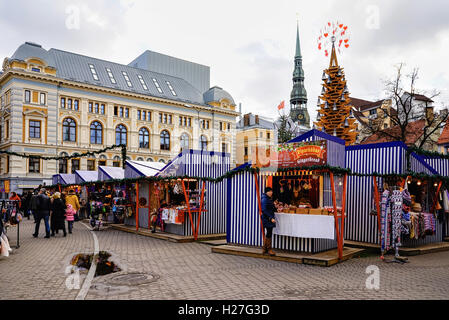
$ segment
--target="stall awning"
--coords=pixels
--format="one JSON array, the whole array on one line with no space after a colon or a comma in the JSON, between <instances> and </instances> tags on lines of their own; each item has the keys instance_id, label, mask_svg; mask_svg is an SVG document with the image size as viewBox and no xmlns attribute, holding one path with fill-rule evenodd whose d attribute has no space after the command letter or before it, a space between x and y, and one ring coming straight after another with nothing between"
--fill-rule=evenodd
<instances>
[{"instance_id":1,"label":"stall awning","mask_svg":"<svg viewBox=\"0 0 449 320\"><path fill-rule=\"evenodd\" d=\"M75 173L75 183L91 182L98 181L98 171L86 171L76 170Z\"/></svg>"},{"instance_id":2,"label":"stall awning","mask_svg":"<svg viewBox=\"0 0 449 320\"><path fill-rule=\"evenodd\" d=\"M102 181L116 179L124 179L125 175L125 171L123 168L117 167L103 166L99 166L98 179Z\"/></svg>"},{"instance_id":3,"label":"stall awning","mask_svg":"<svg viewBox=\"0 0 449 320\"><path fill-rule=\"evenodd\" d=\"M134 178L146 176L147 177L154 176L158 174L162 168L166 166L166 164L158 162L139 161L127 160L125 170L125 178Z\"/></svg>"}]
</instances>

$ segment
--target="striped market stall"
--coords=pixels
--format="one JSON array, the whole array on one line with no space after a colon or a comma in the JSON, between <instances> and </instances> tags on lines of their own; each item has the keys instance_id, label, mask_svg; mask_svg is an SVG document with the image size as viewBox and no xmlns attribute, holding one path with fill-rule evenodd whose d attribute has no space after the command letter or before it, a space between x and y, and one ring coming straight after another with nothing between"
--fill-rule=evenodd
<instances>
[{"instance_id":1,"label":"striped market stall","mask_svg":"<svg viewBox=\"0 0 449 320\"><path fill-rule=\"evenodd\" d=\"M435 169L426 162L424 158L412 152L410 154L410 160L407 159L407 146L401 142L389 142L385 143L350 146L346 147L346 168L350 168L353 173L370 174L400 174L409 172L433 175L438 173ZM348 214L345 226L345 239L360 242L375 244L380 244L378 219L376 210L375 189L374 181L372 176L355 176L353 175L348 177L347 213ZM418 240L404 239L403 246L412 247L435 242L441 242L443 237L441 224L437 223L435 234ZM423 211L428 212L431 208L436 191L429 184L424 206ZM379 189L379 194L382 194L384 179L380 177L376 177L376 182ZM406 171L409 163L410 171ZM412 186L407 183L409 190Z\"/></svg>"},{"instance_id":2,"label":"striped market stall","mask_svg":"<svg viewBox=\"0 0 449 320\"><path fill-rule=\"evenodd\" d=\"M263 192L270 180L275 181L280 172L261 172L256 178L254 173L243 171L227 180L227 201L228 205L227 210L227 243L232 244L261 247L263 243L263 237L259 209L256 183L257 183L259 195ZM336 233L331 239L321 238L306 238L283 235L273 233L273 248L277 249L301 252L317 253L337 248ZM327 147L327 156L326 163L331 166L343 168L345 163L345 144L343 140L334 137L317 130L312 130L288 142L290 143L308 142L319 141L326 141ZM330 177L329 173L322 173L321 183L320 207L332 207L332 191ZM341 193L337 197L337 204L341 204ZM251 165L246 164L236 169ZM336 182L341 181L335 176ZM336 225L332 222L334 230Z\"/></svg>"},{"instance_id":3,"label":"striped market stall","mask_svg":"<svg viewBox=\"0 0 449 320\"><path fill-rule=\"evenodd\" d=\"M151 175L161 177L179 176L216 178L222 176L230 170L230 155L227 153L192 150L185 150L167 164L157 163L160 167L156 168L155 163L149 164L139 163L136 161L128 161L125 170L125 178ZM201 213L199 227L198 222L199 213L191 213L194 228L197 233L201 235L222 234L226 233L226 181L220 182L205 182L204 203L205 212ZM183 236L190 236L194 235L190 219L187 214L183 223L179 224L171 223L166 223L164 231L166 232ZM154 201L155 196L150 198L150 193L154 195L154 185L144 181L138 183L139 193L139 198L143 198L147 201ZM139 227L144 228L148 228L148 221L149 211L148 206L144 206L139 209ZM135 219L128 219L127 224L135 226L136 224ZM203 182L198 182L198 188L202 188Z\"/></svg>"}]
</instances>

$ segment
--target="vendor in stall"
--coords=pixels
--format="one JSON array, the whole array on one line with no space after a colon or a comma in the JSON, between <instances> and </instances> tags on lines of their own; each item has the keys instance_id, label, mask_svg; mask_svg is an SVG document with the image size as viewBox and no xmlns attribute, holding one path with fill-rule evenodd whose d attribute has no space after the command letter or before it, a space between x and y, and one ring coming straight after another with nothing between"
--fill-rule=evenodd
<instances>
[{"instance_id":1,"label":"vendor in stall","mask_svg":"<svg viewBox=\"0 0 449 320\"><path fill-rule=\"evenodd\" d=\"M271 256L275 256L275 254L272 250L272 232L274 227L276 226L275 213L277 211L274 205L272 200L273 192L272 188L266 186L265 191L261 198L262 216L262 222L263 226L266 231L265 238L263 246L263 254L268 254Z\"/></svg>"}]
</instances>

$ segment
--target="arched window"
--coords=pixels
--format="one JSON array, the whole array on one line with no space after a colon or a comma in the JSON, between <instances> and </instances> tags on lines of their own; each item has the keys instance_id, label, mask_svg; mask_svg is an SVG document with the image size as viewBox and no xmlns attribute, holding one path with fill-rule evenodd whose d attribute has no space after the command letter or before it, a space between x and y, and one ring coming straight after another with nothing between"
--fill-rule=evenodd
<instances>
[{"instance_id":1,"label":"arched window","mask_svg":"<svg viewBox=\"0 0 449 320\"><path fill-rule=\"evenodd\" d=\"M207 137L203 135L201 135L200 138L200 150L207 150Z\"/></svg>"},{"instance_id":2,"label":"arched window","mask_svg":"<svg viewBox=\"0 0 449 320\"><path fill-rule=\"evenodd\" d=\"M102 144L102 126L100 122L96 121L95 121L91 123L90 128L90 143L93 144Z\"/></svg>"},{"instance_id":3,"label":"arched window","mask_svg":"<svg viewBox=\"0 0 449 320\"><path fill-rule=\"evenodd\" d=\"M139 157L135 160L138 161L143 161L145 160L141 157Z\"/></svg>"},{"instance_id":4,"label":"arched window","mask_svg":"<svg viewBox=\"0 0 449 320\"><path fill-rule=\"evenodd\" d=\"M151 158L148 158L147 161L149 162L153 162L155 161Z\"/></svg>"},{"instance_id":5,"label":"arched window","mask_svg":"<svg viewBox=\"0 0 449 320\"><path fill-rule=\"evenodd\" d=\"M118 156L114 156L113 161L113 166L116 167L120 167L121 165L121 158Z\"/></svg>"},{"instance_id":6,"label":"arched window","mask_svg":"<svg viewBox=\"0 0 449 320\"><path fill-rule=\"evenodd\" d=\"M189 136L185 133L184 132L181 136L181 151L184 150L190 149L189 148Z\"/></svg>"},{"instance_id":7,"label":"arched window","mask_svg":"<svg viewBox=\"0 0 449 320\"><path fill-rule=\"evenodd\" d=\"M139 147L142 148L149 148L149 131L145 128L141 128L139 131Z\"/></svg>"},{"instance_id":8,"label":"arched window","mask_svg":"<svg viewBox=\"0 0 449 320\"><path fill-rule=\"evenodd\" d=\"M163 150L170 150L170 135L168 131L164 130L163 130L160 135L160 149Z\"/></svg>"},{"instance_id":9,"label":"arched window","mask_svg":"<svg viewBox=\"0 0 449 320\"><path fill-rule=\"evenodd\" d=\"M159 162L161 163L165 163L165 160L164 159L160 159Z\"/></svg>"},{"instance_id":10,"label":"arched window","mask_svg":"<svg viewBox=\"0 0 449 320\"><path fill-rule=\"evenodd\" d=\"M125 146L127 143L127 130L125 126L121 124L116 127L116 145L124 144Z\"/></svg>"},{"instance_id":11,"label":"arched window","mask_svg":"<svg viewBox=\"0 0 449 320\"><path fill-rule=\"evenodd\" d=\"M63 141L67 141L74 142L76 141L76 121L71 118L65 118L63 121Z\"/></svg>"}]
</instances>

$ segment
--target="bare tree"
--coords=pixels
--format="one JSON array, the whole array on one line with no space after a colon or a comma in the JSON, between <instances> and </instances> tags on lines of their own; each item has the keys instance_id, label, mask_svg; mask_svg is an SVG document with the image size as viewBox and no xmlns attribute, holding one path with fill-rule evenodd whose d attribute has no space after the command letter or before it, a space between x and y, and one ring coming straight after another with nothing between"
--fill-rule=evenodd
<instances>
[{"instance_id":1,"label":"bare tree","mask_svg":"<svg viewBox=\"0 0 449 320\"><path fill-rule=\"evenodd\" d=\"M422 148L427 145L432 145L436 143L435 138L435 134L442 128L443 128L448 117L448 113L441 113L438 115L434 112L433 107L424 107L421 109L414 104L415 98L424 95L424 92L419 92L416 88L416 83L418 79L418 68L414 68L411 73L404 75L403 70L404 63L400 63L396 68L397 73L394 79L386 81L386 92L388 97L392 102L392 108L388 109L383 108L384 117L389 118L391 122L391 128L387 129L383 129L384 118L382 117L378 120L365 124L364 131L369 135L377 134L381 138L386 137L392 140L406 142L408 136L413 135L417 136L415 147ZM416 121L423 121L422 132L415 132L414 126L409 125ZM435 90L430 94L428 94L430 101L441 93ZM404 87L404 78L408 78L407 91Z\"/></svg>"}]
</instances>

